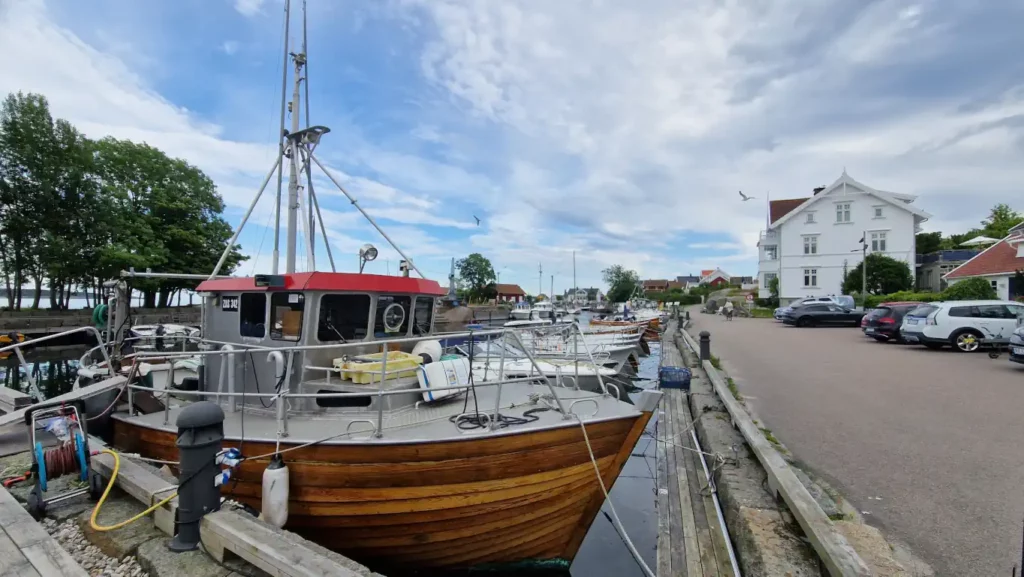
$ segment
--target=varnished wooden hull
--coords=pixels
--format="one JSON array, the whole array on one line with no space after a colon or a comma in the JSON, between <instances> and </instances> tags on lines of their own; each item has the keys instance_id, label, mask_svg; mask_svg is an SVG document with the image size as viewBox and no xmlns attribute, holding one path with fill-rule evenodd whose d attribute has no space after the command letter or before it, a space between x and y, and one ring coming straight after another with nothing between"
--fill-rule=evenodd
<instances>
[{"instance_id":1,"label":"varnished wooden hull","mask_svg":"<svg viewBox=\"0 0 1024 577\"><path fill-rule=\"evenodd\" d=\"M287 528L376 569L467 567L535 560L572 560L604 500L578 423L569 420L564 428L494 437L429 443L388 445L322 445L296 450L284 455L290 471L290 510ZM611 488L651 415L645 412L634 417L589 424L587 430L606 485ZM167 460L176 460L175 434L116 420L115 443L120 449ZM224 494L259 509L262 475L268 461L243 462L235 481L225 487ZM244 454L263 454L274 450L273 444L244 442ZM239 441L228 439L225 446L237 446Z\"/></svg>"}]
</instances>

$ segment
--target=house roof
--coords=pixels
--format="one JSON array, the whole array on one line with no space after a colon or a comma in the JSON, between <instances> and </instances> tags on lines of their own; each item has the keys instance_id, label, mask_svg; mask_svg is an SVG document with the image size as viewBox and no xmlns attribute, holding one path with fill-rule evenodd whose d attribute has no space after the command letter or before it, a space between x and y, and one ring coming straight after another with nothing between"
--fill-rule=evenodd
<instances>
[{"instance_id":1,"label":"house roof","mask_svg":"<svg viewBox=\"0 0 1024 577\"><path fill-rule=\"evenodd\" d=\"M501 295L518 296L525 296L526 294L524 290L519 285L513 284L496 284L496 292Z\"/></svg>"},{"instance_id":2,"label":"house roof","mask_svg":"<svg viewBox=\"0 0 1024 577\"><path fill-rule=\"evenodd\" d=\"M790 199L772 200L769 204L769 210L770 222L773 224L780 219L800 206L810 198L798 198L796 199Z\"/></svg>"},{"instance_id":3,"label":"house roof","mask_svg":"<svg viewBox=\"0 0 1024 577\"><path fill-rule=\"evenodd\" d=\"M679 281L669 281L668 283L668 287L669 289L676 288L680 288L678 289L684 288L684 283Z\"/></svg>"},{"instance_id":4,"label":"house roof","mask_svg":"<svg viewBox=\"0 0 1024 577\"><path fill-rule=\"evenodd\" d=\"M859 182L848 175L845 170L840 177L831 185L819 193L786 211L778 220L772 218L771 229L779 226L798 212L827 196L835 190L846 185L854 187L878 199L908 211L923 220L927 220L932 215L909 204L907 200L911 199L912 195L895 195L891 193L878 190Z\"/></svg>"},{"instance_id":5,"label":"house roof","mask_svg":"<svg viewBox=\"0 0 1024 577\"><path fill-rule=\"evenodd\" d=\"M644 288L668 286L669 282L667 279L654 279L652 280L644 280L643 283Z\"/></svg>"},{"instance_id":6,"label":"house roof","mask_svg":"<svg viewBox=\"0 0 1024 577\"><path fill-rule=\"evenodd\" d=\"M699 281L701 277L694 275L686 275L684 276L677 276L676 279L678 283L700 282Z\"/></svg>"},{"instance_id":7,"label":"house roof","mask_svg":"<svg viewBox=\"0 0 1024 577\"><path fill-rule=\"evenodd\" d=\"M954 279L1003 274L1011 274L1018 270L1024 270L1024 257L1018 257L1016 244L1024 240L1024 234L1017 232L1008 236L952 271L946 274L943 278Z\"/></svg>"},{"instance_id":8,"label":"house roof","mask_svg":"<svg viewBox=\"0 0 1024 577\"><path fill-rule=\"evenodd\" d=\"M708 270L702 270L701 273L701 278L704 278L714 273L716 269L710 269Z\"/></svg>"}]
</instances>

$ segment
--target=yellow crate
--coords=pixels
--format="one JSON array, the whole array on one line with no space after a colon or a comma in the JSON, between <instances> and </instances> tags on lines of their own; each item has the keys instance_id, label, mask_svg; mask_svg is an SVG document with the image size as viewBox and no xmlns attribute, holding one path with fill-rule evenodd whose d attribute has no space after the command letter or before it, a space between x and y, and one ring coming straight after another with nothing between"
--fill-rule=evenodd
<instances>
[{"instance_id":1,"label":"yellow crate","mask_svg":"<svg viewBox=\"0 0 1024 577\"><path fill-rule=\"evenodd\" d=\"M380 383L382 360L382 352L358 356L359 360L339 358L333 360L333 367L343 370L340 374L343 380L351 380L358 384ZM388 380L398 378L415 376L417 367L422 363L422 357L399 351L388 351L387 356L386 372Z\"/></svg>"}]
</instances>

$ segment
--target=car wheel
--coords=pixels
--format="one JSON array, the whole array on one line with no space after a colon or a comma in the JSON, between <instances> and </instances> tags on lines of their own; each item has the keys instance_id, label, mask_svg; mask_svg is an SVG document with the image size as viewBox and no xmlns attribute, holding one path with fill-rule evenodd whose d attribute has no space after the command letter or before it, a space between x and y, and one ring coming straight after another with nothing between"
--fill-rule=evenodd
<instances>
[{"instance_id":1,"label":"car wheel","mask_svg":"<svg viewBox=\"0 0 1024 577\"><path fill-rule=\"evenodd\" d=\"M810 322L809 319L804 318L800 318L795 321L795 326L801 328L810 326Z\"/></svg>"},{"instance_id":2,"label":"car wheel","mask_svg":"<svg viewBox=\"0 0 1024 577\"><path fill-rule=\"evenodd\" d=\"M954 349L960 352L975 352L980 348L982 335L972 330L964 330L956 333L952 338L952 342Z\"/></svg>"}]
</instances>

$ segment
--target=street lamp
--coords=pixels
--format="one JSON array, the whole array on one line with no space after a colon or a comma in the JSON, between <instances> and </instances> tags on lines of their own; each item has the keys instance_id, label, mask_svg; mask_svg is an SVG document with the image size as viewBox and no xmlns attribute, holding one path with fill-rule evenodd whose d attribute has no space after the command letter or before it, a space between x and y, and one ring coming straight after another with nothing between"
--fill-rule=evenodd
<instances>
[{"instance_id":1,"label":"street lamp","mask_svg":"<svg viewBox=\"0 0 1024 577\"><path fill-rule=\"evenodd\" d=\"M863 231L861 240L860 238L862 257L862 305L866 310L867 276L867 267L866 254L868 246L866 239L867 239L866 231ZM850 252L857 252L856 249Z\"/></svg>"},{"instance_id":2,"label":"street lamp","mask_svg":"<svg viewBox=\"0 0 1024 577\"><path fill-rule=\"evenodd\" d=\"M378 251L372 244L364 244L359 250L359 273L361 274L367 262L375 260L378 255Z\"/></svg>"}]
</instances>

